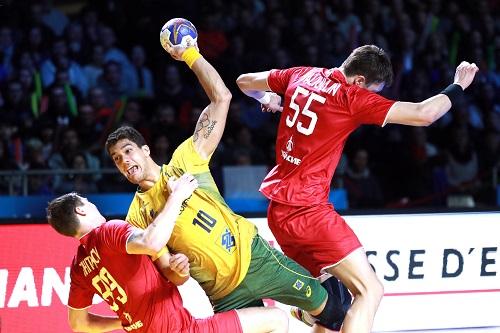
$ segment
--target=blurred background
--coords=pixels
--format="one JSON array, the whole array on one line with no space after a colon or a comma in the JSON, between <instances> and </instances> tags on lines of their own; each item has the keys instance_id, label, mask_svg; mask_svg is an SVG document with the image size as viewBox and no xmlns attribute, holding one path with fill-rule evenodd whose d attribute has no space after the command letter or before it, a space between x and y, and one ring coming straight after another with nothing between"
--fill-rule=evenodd
<instances>
[{"instance_id":1,"label":"blurred background","mask_svg":"<svg viewBox=\"0 0 500 333\"><path fill-rule=\"evenodd\" d=\"M475 81L449 113L432 126L417 128L389 125L384 128L366 125L351 135L333 181L331 198L337 208L347 213L382 209L393 211L401 208L432 211L451 209L497 210L499 204L498 183L500 152L499 56L500 38L499 2L494 0L456 1L424 0L263 0L143 1L119 0L11 1L0 6L0 193L4 216L43 217L46 199L69 191L102 195L134 192L135 188L118 174L102 147L107 135L120 125L132 125L144 135L157 162L167 163L175 147L191 134L199 114L209 101L187 66L170 58L160 46L159 31L165 21L173 17L186 17L197 26L202 54L217 68L233 95L224 137L210 164L220 189L236 212L261 214L265 212L266 202L256 189L274 161L274 144L278 115L261 113L258 103L237 90L235 80L240 73L301 65L338 67L354 47L373 42L391 54L395 76L395 83L381 94L396 100L419 101L439 92L452 81L455 68L463 60L476 63L480 69ZM20 213L13 203L23 202ZM31 201L42 196L42 204ZM123 214L129 201L124 200ZM122 214L120 210L104 212Z\"/></svg>"}]
</instances>

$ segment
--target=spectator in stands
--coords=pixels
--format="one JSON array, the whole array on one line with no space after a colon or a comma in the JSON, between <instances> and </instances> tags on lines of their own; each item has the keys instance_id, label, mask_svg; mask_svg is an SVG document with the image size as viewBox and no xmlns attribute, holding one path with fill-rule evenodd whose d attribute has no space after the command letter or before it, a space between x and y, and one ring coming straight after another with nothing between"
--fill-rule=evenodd
<instances>
[{"instance_id":1,"label":"spectator in stands","mask_svg":"<svg viewBox=\"0 0 500 333\"><path fill-rule=\"evenodd\" d=\"M83 67L83 72L86 77L90 88L93 88L97 86L97 80L101 75L103 71L104 61L104 48L100 45L97 44L93 46L92 51L91 60L88 64Z\"/></svg>"},{"instance_id":2,"label":"spectator in stands","mask_svg":"<svg viewBox=\"0 0 500 333\"><path fill-rule=\"evenodd\" d=\"M51 0L43 0L35 2L31 5L31 14L34 22L45 25L46 27L50 28L53 33L57 36L61 36L69 22L69 20L64 13L57 8L53 6Z\"/></svg>"},{"instance_id":3,"label":"spectator in stands","mask_svg":"<svg viewBox=\"0 0 500 333\"><path fill-rule=\"evenodd\" d=\"M152 147L151 155L153 159L159 163L166 164L170 161L173 152L173 148L177 146L172 145L166 131L165 133L158 133L152 137L152 142L153 146Z\"/></svg>"},{"instance_id":4,"label":"spectator in stands","mask_svg":"<svg viewBox=\"0 0 500 333\"><path fill-rule=\"evenodd\" d=\"M474 191L477 186L479 166L478 156L470 140L468 128L464 127L454 127L451 131L451 136L447 153L448 161L446 167L446 172L448 184L455 190L461 192L469 190Z\"/></svg>"},{"instance_id":5,"label":"spectator in stands","mask_svg":"<svg viewBox=\"0 0 500 333\"><path fill-rule=\"evenodd\" d=\"M10 171L19 169L18 166L9 150L9 148L6 141L0 139L0 172ZM8 175L6 176L0 176L0 195L15 195L18 190L19 192L19 179L14 179L14 177Z\"/></svg>"},{"instance_id":6,"label":"spectator in stands","mask_svg":"<svg viewBox=\"0 0 500 333\"><path fill-rule=\"evenodd\" d=\"M154 122L151 131L153 135L157 135L161 133L165 133L172 145L176 147L182 142L182 138L186 137L188 132L178 125L177 119L176 112L174 108L171 104L160 104L156 109L153 116Z\"/></svg>"},{"instance_id":7,"label":"spectator in stands","mask_svg":"<svg viewBox=\"0 0 500 333\"><path fill-rule=\"evenodd\" d=\"M18 127L24 126L24 122L28 121L32 118L28 96L24 95L22 83L18 81L10 81L7 85L7 89L4 102L5 102L4 109L1 113L2 121L7 122L14 124Z\"/></svg>"},{"instance_id":8,"label":"spectator in stands","mask_svg":"<svg viewBox=\"0 0 500 333\"><path fill-rule=\"evenodd\" d=\"M106 98L106 105L114 107L117 103L121 101L131 94L132 90L131 82L126 80L123 74L121 65L115 61L109 61L104 65L104 69L102 75L98 79L97 83L97 87L101 88Z\"/></svg>"},{"instance_id":9,"label":"spectator in stands","mask_svg":"<svg viewBox=\"0 0 500 333\"><path fill-rule=\"evenodd\" d=\"M68 56L76 61L81 64L84 62L84 56L88 53L87 46L84 39L84 32L81 23L77 21L72 21L66 28L65 33L66 41L68 49Z\"/></svg>"},{"instance_id":10,"label":"spectator in stands","mask_svg":"<svg viewBox=\"0 0 500 333\"><path fill-rule=\"evenodd\" d=\"M154 96L153 76L151 70L145 66L146 60L146 54L144 48L140 45L136 45L132 48L131 57L134 68L133 74L134 76L133 82L137 84L133 88L133 95L141 97L148 97L150 98Z\"/></svg>"},{"instance_id":11,"label":"spectator in stands","mask_svg":"<svg viewBox=\"0 0 500 333\"><path fill-rule=\"evenodd\" d=\"M76 173L67 175L59 186L57 190L61 193L65 193L74 191L83 194L94 193L98 192L98 188L95 180L92 174L82 173L77 173L80 172L90 171L89 170L85 153L80 152L76 152L72 157L71 163L68 168L73 169Z\"/></svg>"},{"instance_id":12,"label":"spectator in stands","mask_svg":"<svg viewBox=\"0 0 500 333\"><path fill-rule=\"evenodd\" d=\"M2 56L0 60L2 67L0 73L1 74L0 79L3 75L3 80L9 77L9 75L13 72L14 68L13 66L14 56L16 49L14 41L13 32L11 28L6 26L2 26L4 27L0 27L0 51Z\"/></svg>"},{"instance_id":13,"label":"spectator in stands","mask_svg":"<svg viewBox=\"0 0 500 333\"><path fill-rule=\"evenodd\" d=\"M52 53L51 57L43 62L40 69L43 86L47 87L55 83L57 70L67 70L69 75L69 81L78 88L81 93L86 96L88 89L88 83L80 65L73 60L68 58L67 46L64 39L56 39L52 46Z\"/></svg>"},{"instance_id":14,"label":"spectator in stands","mask_svg":"<svg viewBox=\"0 0 500 333\"><path fill-rule=\"evenodd\" d=\"M44 157L43 150L43 143L37 138L31 138L26 143L26 156L23 168L30 170L38 170L42 171L49 169L47 161ZM53 177L51 175L41 174L39 175L32 175L28 177L28 193L31 195L46 195L53 194L52 189L52 181Z\"/></svg>"},{"instance_id":15,"label":"spectator in stands","mask_svg":"<svg viewBox=\"0 0 500 333\"><path fill-rule=\"evenodd\" d=\"M54 170L58 170L71 169L74 157L81 152L81 143L77 131L73 128L67 127L62 134L61 143L59 151L51 156L48 162L49 167ZM96 182L103 176L99 173L100 165L100 161L94 156L88 152L83 151L88 169L93 170L92 180ZM61 193L65 192L64 180L68 176L59 175L55 175L53 185L56 193Z\"/></svg>"},{"instance_id":16,"label":"spectator in stands","mask_svg":"<svg viewBox=\"0 0 500 333\"><path fill-rule=\"evenodd\" d=\"M99 138L102 133L103 129L103 125L97 121L97 113L93 107L89 104L85 103L80 105L78 111L78 115L74 122L74 127L77 131L80 138L89 138L89 140L83 140L82 144L82 148L92 153L95 153L101 149L101 148L96 141L95 138Z\"/></svg>"},{"instance_id":17,"label":"spectator in stands","mask_svg":"<svg viewBox=\"0 0 500 333\"><path fill-rule=\"evenodd\" d=\"M133 71L134 72L133 66L130 61L126 54L121 49L116 46L116 37L115 33L111 27L105 26L101 26L99 30L99 40L104 49L104 60L106 64L112 61L118 63L121 68L123 79L127 81L130 86L133 87L138 86L134 79Z\"/></svg>"},{"instance_id":18,"label":"spectator in stands","mask_svg":"<svg viewBox=\"0 0 500 333\"><path fill-rule=\"evenodd\" d=\"M427 130L425 127L412 127L407 129L409 133L408 144L409 157L410 161L407 165L408 167L406 171L408 178L408 194L411 199L423 199L432 194L432 170L438 157L439 151L435 145L428 141Z\"/></svg>"},{"instance_id":19,"label":"spectator in stands","mask_svg":"<svg viewBox=\"0 0 500 333\"><path fill-rule=\"evenodd\" d=\"M24 50L29 53L33 61L37 68L47 59L48 53L45 45L49 44L50 31L47 31L43 26L39 25L32 25L28 31L28 34L26 44L24 47Z\"/></svg>"},{"instance_id":20,"label":"spectator in stands","mask_svg":"<svg viewBox=\"0 0 500 333\"><path fill-rule=\"evenodd\" d=\"M168 64L164 72L163 83L159 90L157 95L162 101L170 104L182 115L183 109L187 110L188 115L191 103L190 101L194 95L193 91L189 86L185 84L179 72L179 70L176 64ZM182 119L179 120L182 122Z\"/></svg>"},{"instance_id":21,"label":"spectator in stands","mask_svg":"<svg viewBox=\"0 0 500 333\"><path fill-rule=\"evenodd\" d=\"M142 106L138 99L131 99L128 100L123 112L123 116L122 119L117 119L117 126L130 126L136 129L145 137L146 141L150 142L151 137L150 132L149 123L144 120Z\"/></svg>"},{"instance_id":22,"label":"spectator in stands","mask_svg":"<svg viewBox=\"0 0 500 333\"><path fill-rule=\"evenodd\" d=\"M349 207L352 208L369 208L380 207L383 203L383 198L382 191L377 178L372 173L369 167L369 154L365 149L361 148L356 150L349 161L344 180L344 185L348 193Z\"/></svg>"}]
</instances>

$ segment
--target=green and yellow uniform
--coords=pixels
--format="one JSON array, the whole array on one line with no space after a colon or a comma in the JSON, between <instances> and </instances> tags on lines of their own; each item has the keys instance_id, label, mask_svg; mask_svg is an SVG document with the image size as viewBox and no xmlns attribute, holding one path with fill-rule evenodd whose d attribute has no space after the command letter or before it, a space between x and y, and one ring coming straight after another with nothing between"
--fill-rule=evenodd
<instances>
[{"instance_id":1,"label":"green and yellow uniform","mask_svg":"<svg viewBox=\"0 0 500 333\"><path fill-rule=\"evenodd\" d=\"M236 214L229 208L220 194L210 172L208 164L210 159L203 159L195 150L192 138L188 138L176 149L170 162L162 166L160 178L148 191L137 191L129 209L126 220L133 225L144 229L151 223L156 215L163 207L168 197L167 182L170 177L179 177L186 172L190 173L198 180L199 186L183 204L171 236L167 244L170 251L184 253L190 260L190 274L201 286L214 305L215 311L219 311L251 305L262 298L271 298L302 307L307 310L316 308L325 300L326 293L317 280L311 277L306 270L274 249L269 248L269 244L258 236L256 226L243 217ZM247 282L257 289L248 295ZM282 290L277 296L268 293L267 287L272 287L272 294Z\"/></svg>"}]
</instances>

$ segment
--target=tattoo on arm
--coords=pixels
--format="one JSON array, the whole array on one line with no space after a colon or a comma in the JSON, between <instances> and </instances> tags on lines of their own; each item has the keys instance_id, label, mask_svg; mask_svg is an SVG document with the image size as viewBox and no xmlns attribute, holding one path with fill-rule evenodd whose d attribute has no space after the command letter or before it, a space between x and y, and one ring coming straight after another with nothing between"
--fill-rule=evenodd
<instances>
[{"instance_id":1,"label":"tattoo on arm","mask_svg":"<svg viewBox=\"0 0 500 333\"><path fill-rule=\"evenodd\" d=\"M141 236L142 232L138 232L136 231L132 233L128 239L127 243L131 243L133 242Z\"/></svg>"},{"instance_id":2,"label":"tattoo on arm","mask_svg":"<svg viewBox=\"0 0 500 333\"><path fill-rule=\"evenodd\" d=\"M193 142L197 141L201 133L200 132L206 128L206 130L203 136L205 139L209 139L208 138L212 132L217 122L218 121L212 120L212 122L209 118L207 113L203 113L198 121L195 131L193 135Z\"/></svg>"}]
</instances>

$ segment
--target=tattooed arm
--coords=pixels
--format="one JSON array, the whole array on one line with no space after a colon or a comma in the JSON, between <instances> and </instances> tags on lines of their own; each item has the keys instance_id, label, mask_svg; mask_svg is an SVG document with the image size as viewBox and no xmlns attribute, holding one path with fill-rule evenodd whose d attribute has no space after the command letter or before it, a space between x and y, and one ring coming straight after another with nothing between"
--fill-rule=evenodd
<instances>
[{"instance_id":1,"label":"tattooed arm","mask_svg":"<svg viewBox=\"0 0 500 333\"><path fill-rule=\"evenodd\" d=\"M210 104L204 109L199 118L193 136L193 140L195 148L200 156L207 158L214 152L221 139L224 129L230 102L231 98L231 94L225 85L221 77L211 64L201 57L193 64L192 69L210 100Z\"/></svg>"}]
</instances>

